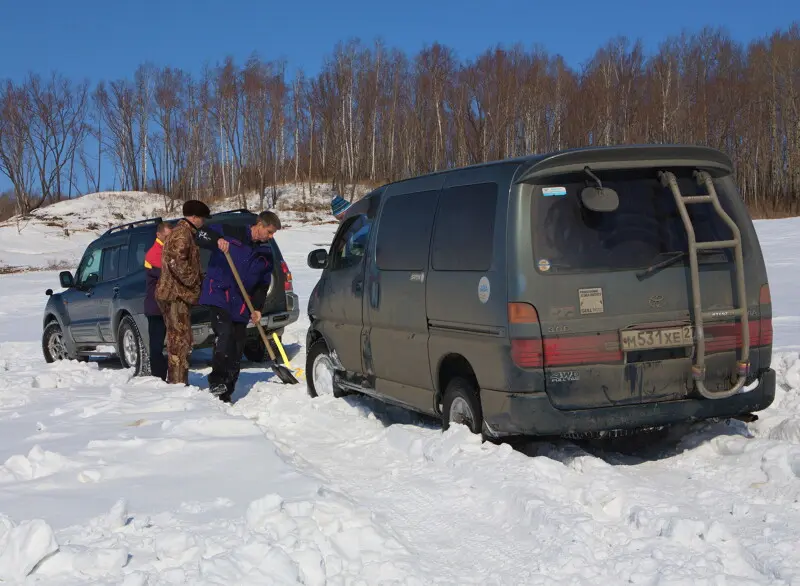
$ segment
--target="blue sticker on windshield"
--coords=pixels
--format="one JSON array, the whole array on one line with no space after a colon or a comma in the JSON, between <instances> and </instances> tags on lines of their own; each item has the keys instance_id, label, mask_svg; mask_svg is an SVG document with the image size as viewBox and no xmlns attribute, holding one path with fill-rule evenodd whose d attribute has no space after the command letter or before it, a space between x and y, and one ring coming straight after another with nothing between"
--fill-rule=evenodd
<instances>
[{"instance_id":1,"label":"blue sticker on windshield","mask_svg":"<svg viewBox=\"0 0 800 586\"><path fill-rule=\"evenodd\" d=\"M542 187L542 195L546 197L557 196L565 196L567 193L566 188L562 186L556 187Z\"/></svg>"}]
</instances>

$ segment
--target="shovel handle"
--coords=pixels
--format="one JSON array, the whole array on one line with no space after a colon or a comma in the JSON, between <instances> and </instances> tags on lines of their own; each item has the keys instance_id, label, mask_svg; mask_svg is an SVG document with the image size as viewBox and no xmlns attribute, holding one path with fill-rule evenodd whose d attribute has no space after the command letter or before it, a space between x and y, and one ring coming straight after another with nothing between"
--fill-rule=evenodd
<instances>
[{"instance_id":1,"label":"shovel handle","mask_svg":"<svg viewBox=\"0 0 800 586\"><path fill-rule=\"evenodd\" d=\"M228 251L224 251L224 254L235 279L245 302L252 315L252 313L256 312L242 282L238 272ZM260 322L255 323L262 340L267 350L271 360L277 364L277 360Z\"/></svg>"}]
</instances>

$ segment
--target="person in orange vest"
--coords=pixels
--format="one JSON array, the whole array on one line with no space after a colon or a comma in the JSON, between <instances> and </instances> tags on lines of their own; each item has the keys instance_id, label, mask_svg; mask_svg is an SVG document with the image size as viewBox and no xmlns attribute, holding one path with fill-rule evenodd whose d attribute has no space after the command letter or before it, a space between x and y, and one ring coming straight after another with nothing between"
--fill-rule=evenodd
<instances>
[{"instance_id":1,"label":"person in orange vest","mask_svg":"<svg viewBox=\"0 0 800 586\"><path fill-rule=\"evenodd\" d=\"M155 297L155 290L161 273L162 261L162 251L164 243L172 228L168 222L162 222L157 226L155 242L145 255L144 265L146 270L146 293L144 305L145 314L148 320L149 346L149 354L151 369L151 374L165 380L167 376L167 361L163 353L166 335L166 327L162 313Z\"/></svg>"}]
</instances>

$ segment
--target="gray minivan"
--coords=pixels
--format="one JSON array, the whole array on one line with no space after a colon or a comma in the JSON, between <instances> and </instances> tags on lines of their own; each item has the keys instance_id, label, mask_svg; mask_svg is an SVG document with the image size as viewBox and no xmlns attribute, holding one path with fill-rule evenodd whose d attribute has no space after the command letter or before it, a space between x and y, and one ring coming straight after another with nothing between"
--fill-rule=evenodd
<instances>
[{"instance_id":1,"label":"gray minivan","mask_svg":"<svg viewBox=\"0 0 800 586\"><path fill-rule=\"evenodd\" d=\"M745 417L769 406L775 397L775 373L770 367L772 348L772 307L766 269L756 232L735 184L730 158L715 149L678 145L649 145L577 149L439 172L382 186L350 206L329 249L310 252L308 266L324 270L309 299L307 377L310 396L358 392L441 418L445 429L454 421L490 438L518 435L592 435L598 432L640 429L711 418Z\"/></svg>"}]
</instances>

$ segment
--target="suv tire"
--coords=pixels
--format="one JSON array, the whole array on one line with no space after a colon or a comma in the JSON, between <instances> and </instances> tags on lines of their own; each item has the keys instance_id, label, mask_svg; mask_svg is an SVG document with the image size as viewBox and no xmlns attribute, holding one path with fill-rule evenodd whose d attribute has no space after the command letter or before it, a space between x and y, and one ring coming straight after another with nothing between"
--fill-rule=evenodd
<instances>
[{"instance_id":1,"label":"suv tire","mask_svg":"<svg viewBox=\"0 0 800 586\"><path fill-rule=\"evenodd\" d=\"M442 416L442 429L447 430L452 422L466 425L474 433L479 435L482 431L483 421L481 404L479 398L478 390L474 384L465 378L456 377L449 382L446 388L443 401Z\"/></svg>"},{"instance_id":2,"label":"suv tire","mask_svg":"<svg viewBox=\"0 0 800 586\"><path fill-rule=\"evenodd\" d=\"M44 358L47 363L51 363L63 360L72 360L77 358L70 353L64 339L64 334L61 327L57 321L52 321L45 327L42 337L42 347Z\"/></svg>"},{"instance_id":3,"label":"suv tire","mask_svg":"<svg viewBox=\"0 0 800 586\"><path fill-rule=\"evenodd\" d=\"M318 340L312 344L307 354L306 365L306 377L308 393L310 397L315 398L319 396L331 395L336 398L340 398L348 394L335 384L333 376L335 372L332 360L327 345L324 340Z\"/></svg>"},{"instance_id":4,"label":"suv tire","mask_svg":"<svg viewBox=\"0 0 800 586\"><path fill-rule=\"evenodd\" d=\"M257 363L264 362L270 362L271 360L262 340L259 335L259 337L247 341L244 347L243 354L248 361ZM272 350L276 357L280 359L280 355L276 346L271 338L272 332L268 332L267 335ZM281 336L277 337L281 340Z\"/></svg>"},{"instance_id":5,"label":"suv tire","mask_svg":"<svg viewBox=\"0 0 800 586\"><path fill-rule=\"evenodd\" d=\"M121 321L118 330L118 354L124 368L134 368L134 376L146 376L150 375L150 363L148 350L142 338L135 322L130 315L126 315Z\"/></svg>"}]
</instances>

